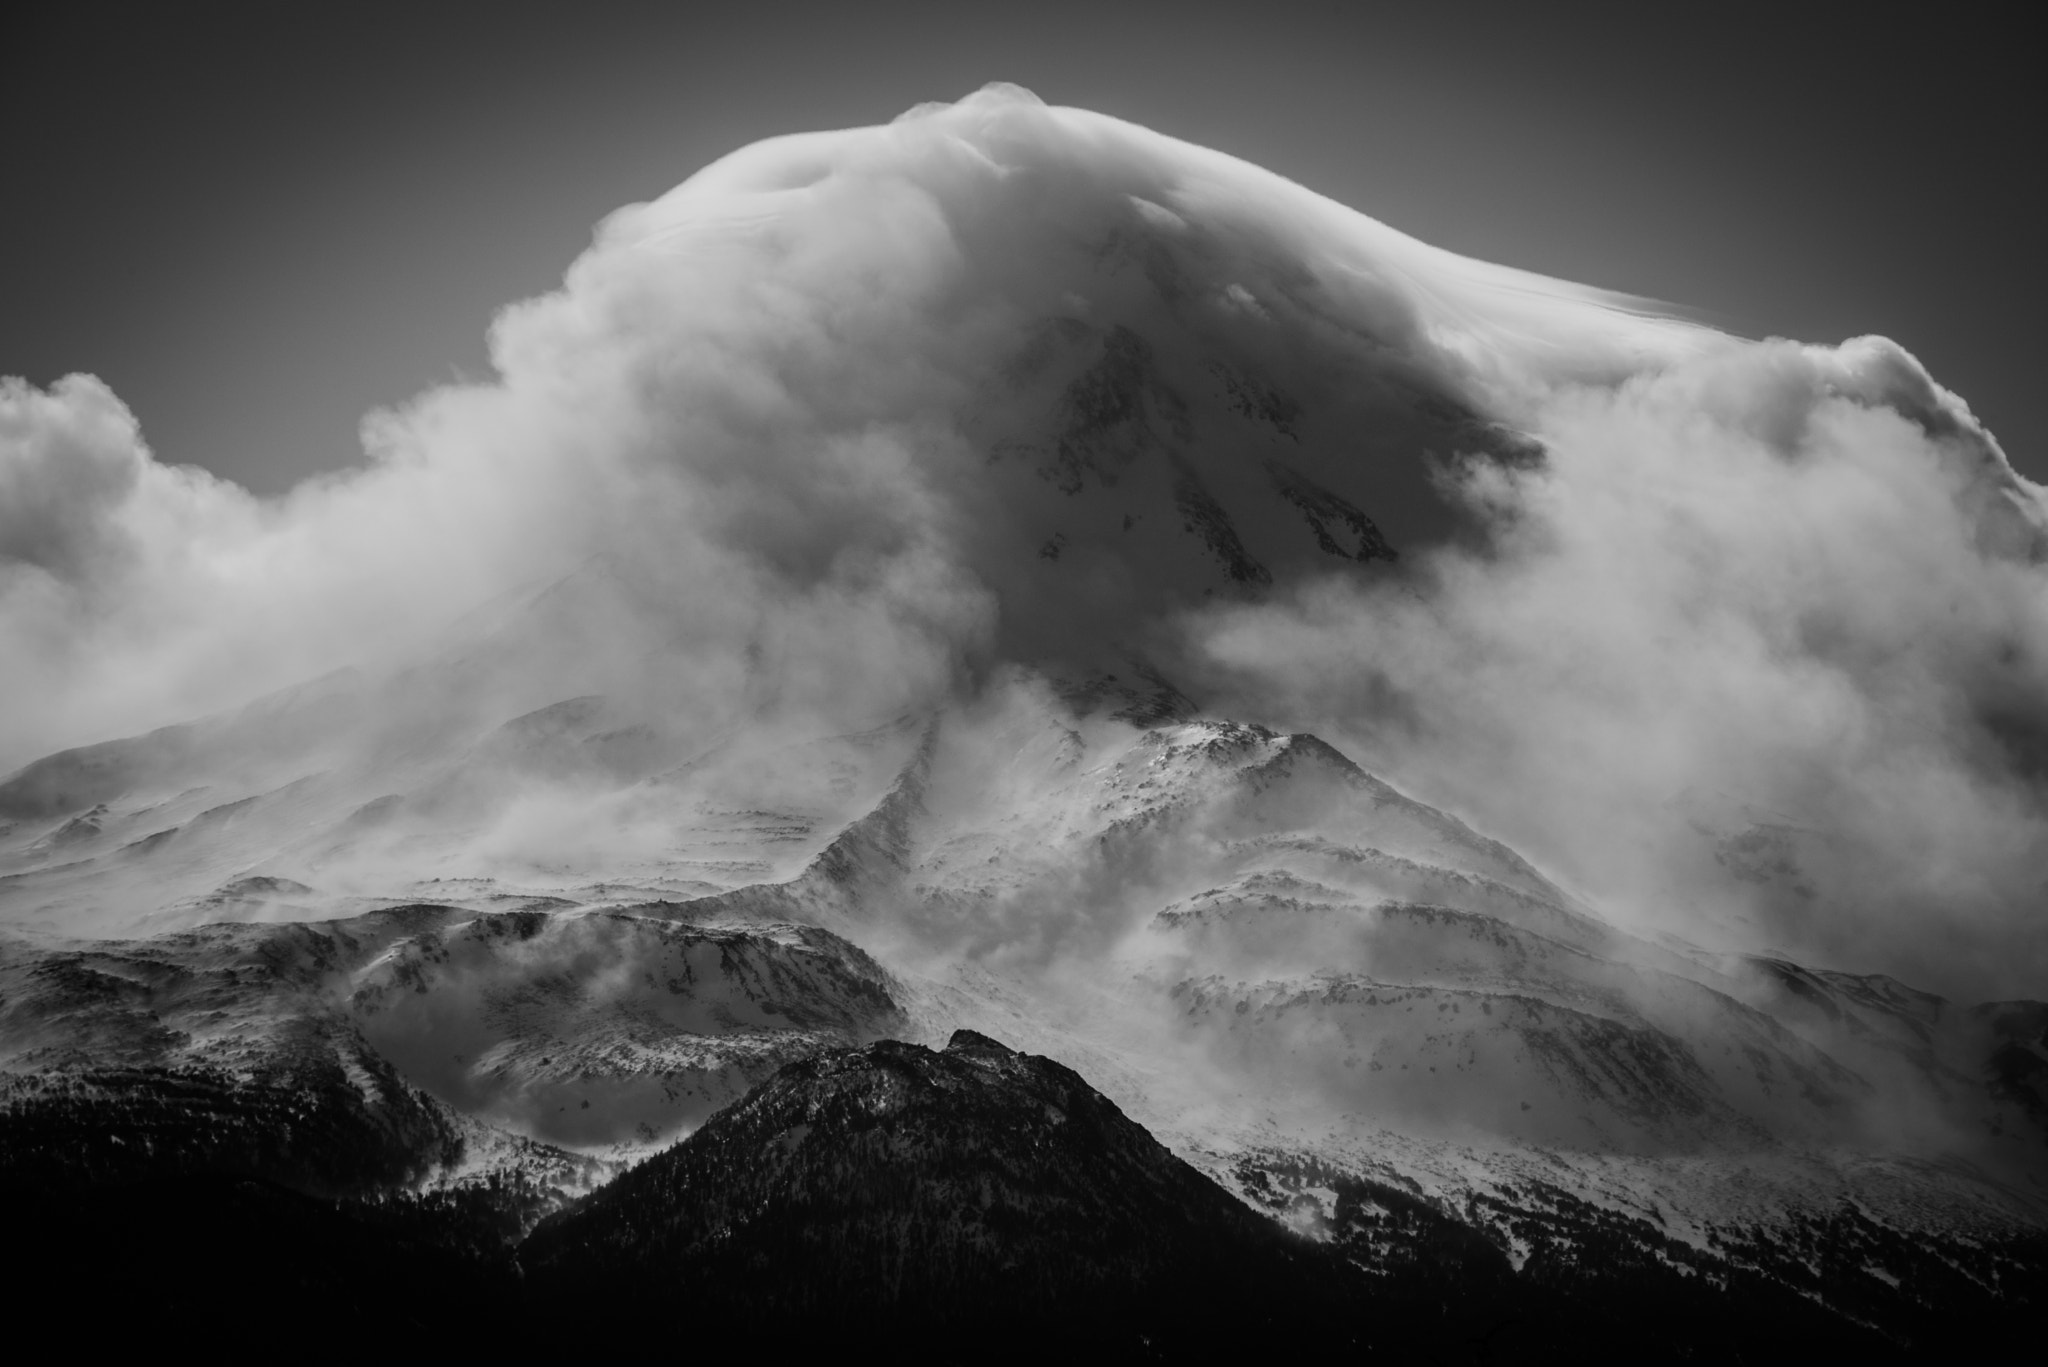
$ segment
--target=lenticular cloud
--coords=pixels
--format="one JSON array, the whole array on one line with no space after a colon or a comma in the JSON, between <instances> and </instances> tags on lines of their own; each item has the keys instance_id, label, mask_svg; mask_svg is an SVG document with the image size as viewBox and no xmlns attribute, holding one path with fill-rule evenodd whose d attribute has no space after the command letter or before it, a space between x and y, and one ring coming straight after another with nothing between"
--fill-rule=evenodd
<instances>
[{"instance_id":1,"label":"lenticular cloud","mask_svg":"<svg viewBox=\"0 0 2048 1367\"><path fill-rule=\"evenodd\" d=\"M611 215L557 292L507 308L492 330L495 382L434 390L365 422L368 465L271 500L152 458L120 400L89 376L0 390L0 764L207 714L341 667L395 679L440 652L471 664L392 694L427 727L458 711L501 716L577 693L628 699L707 739L753 719L799 715L850 728L974 694L1013 663L1068 677L1141 668L1232 714L1325 730L1639 924L1805 949L1989 993L2042 990L2048 777L2048 504L1958 400L1891 342L1751 342L1664 317L1640 302L1446 254L1257 168L1114 120L994 87L881 127L780 139L735 152L656 201ZM517 652L490 625L566 581L574 609L526 614Z\"/></svg>"}]
</instances>

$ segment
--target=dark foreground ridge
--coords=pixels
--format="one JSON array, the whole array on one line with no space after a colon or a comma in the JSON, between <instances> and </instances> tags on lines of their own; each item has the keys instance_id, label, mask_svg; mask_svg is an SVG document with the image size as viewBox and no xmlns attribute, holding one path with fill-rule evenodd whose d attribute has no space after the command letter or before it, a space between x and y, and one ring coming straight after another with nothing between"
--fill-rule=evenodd
<instances>
[{"instance_id":1,"label":"dark foreground ridge","mask_svg":"<svg viewBox=\"0 0 2048 1367\"><path fill-rule=\"evenodd\" d=\"M533 1280L655 1308L688 1296L788 1334L864 1332L945 1340L963 1330L991 1328L1086 1349L1200 1346L1220 1335L1287 1335L1297 1324L1339 1311L1357 1289L1341 1264L1248 1208L1173 1154L1069 1069L963 1029L942 1053L892 1040L795 1063L670 1150L621 1177L575 1208L543 1222L520 1252Z\"/></svg>"},{"instance_id":2,"label":"dark foreground ridge","mask_svg":"<svg viewBox=\"0 0 2048 1367\"><path fill-rule=\"evenodd\" d=\"M2015 1283L1995 1303L1963 1298L1912 1323L1862 1324L1726 1260L1692 1267L1602 1244L1593 1223L1520 1271L1471 1227L1410 1194L1340 1173L1295 1174L1335 1197L1320 1237L1311 1240L1256 1212L1174 1155L1069 1068L961 1030L942 1052L892 1040L825 1051L785 1066L679 1143L533 1226L533 1193L510 1186L346 1196L308 1190L298 1164L194 1164L169 1132L137 1130L107 1142L153 1146L158 1158L115 1171L18 1162L0 1175L0 1203L27 1313L104 1344L198 1342L248 1351L362 1342L559 1350L745 1351L757 1357L871 1345L948 1361L1064 1356L1124 1360L1282 1352L1446 1362L1579 1360L1588 1352L1709 1361L1778 1361L1789 1351L1855 1351L1865 1363L1945 1355L2025 1329L2042 1306L2041 1249L2012 1249ZM53 1136L0 1118L0 1150L22 1159Z\"/></svg>"}]
</instances>

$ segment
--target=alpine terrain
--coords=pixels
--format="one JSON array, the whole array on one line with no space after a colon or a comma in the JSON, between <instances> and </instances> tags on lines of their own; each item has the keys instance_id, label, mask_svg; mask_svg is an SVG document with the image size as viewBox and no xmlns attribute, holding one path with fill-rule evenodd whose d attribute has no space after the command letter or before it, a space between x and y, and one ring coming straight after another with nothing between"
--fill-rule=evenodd
<instances>
[{"instance_id":1,"label":"alpine terrain","mask_svg":"<svg viewBox=\"0 0 2048 1367\"><path fill-rule=\"evenodd\" d=\"M956 1352L1159 1353L1282 1344L1471 1360L1598 1350L1759 1360L1793 1343L1905 1359L2038 1326L2048 1309L2048 504L1957 399L1881 338L1826 348L1732 338L1633 301L1451 256L1220 154L998 87L873 128L762 143L607 221L560 291L499 319L496 382L436 392L373 424L373 467L288 506L255 505L131 453L133 491L58 554L0 562L14 709L0 751L0 1197L49 1303L123 1302L254 1346L307 1321L509 1343L900 1341ZM97 460L125 440L112 394L83 378L22 403L16 460Z\"/></svg>"}]
</instances>

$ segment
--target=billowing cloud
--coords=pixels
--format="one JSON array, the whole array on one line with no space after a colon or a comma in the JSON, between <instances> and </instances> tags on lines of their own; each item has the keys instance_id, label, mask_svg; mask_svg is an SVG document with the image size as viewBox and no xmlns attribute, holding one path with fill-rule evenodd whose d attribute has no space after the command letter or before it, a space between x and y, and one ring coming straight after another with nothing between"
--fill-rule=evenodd
<instances>
[{"instance_id":1,"label":"billowing cloud","mask_svg":"<svg viewBox=\"0 0 2048 1367\"><path fill-rule=\"evenodd\" d=\"M1664 317L1630 300L1445 254L1251 166L1118 122L996 88L874 128L777 140L733 154L660 199L613 215L555 293L508 308L493 328L494 381L431 391L364 424L369 465L270 501L151 458L120 402L92 379L5 389L0 436L0 764L205 713L346 664L398 672L469 646L503 608L575 574L575 605L527 616L525 646L461 677L486 721L582 692L631 699L690 730L777 708L864 726L973 688L1004 657L1085 673L1146 653L1218 706L1323 729L1642 922L1808 945L1895 966L1938 944L1941 974L1991 988L2037 981L2048 655L2041 492L2017 478L1969 412L1891 343L1749 343Z\"/></svg>"},{"instance_id":2,"label":"billowing cloud","mask_svg":"<svg viewBox=\"0 0 2048 1367\"><path fill-rule=\"evenodd\" d=\"M369 467L260 504L232 486L152 461L117 400L88 378L8 391L8 550L66 588L10 573L0 627L30 669L7 680L0 762L229 704L337 665L415 654L463 610L603 554L633 565L702 657L834 634L876 643L876 670L940 677L987 640L993 590L1009 637L1038 645L1122 631L1186 598L1208 553L1153 538L1176 511L1108 507L1095 527L1062 527L1076 486L1154 481L1138 500L1207 507L1229 499L1231 433L1166 474L1125 469L1158 440L1202 445L1183 391L1222 383L1209 407L1327 401L1320 456L1339 457L1348 403L1368 422L1470 376L1497 378L1505 353L1533 347L1586 374L1622 374L1645 346L1686 346L1689 334L1603 306L1598 294L1440 253L1252 167L1101 117L1046 107L1014 88L992 88L956 106L921 108L889 127L777 140L733 154L656 202L614 214L556 293L509 308L492 331L495 383L436 390L365 422ZM1027 575L1054 538L1087 593ZM1297 398L1276 397L1255 371L1307 363ZM1394 430L1385 478L1423 486ZM845 678L817 660L791 672ZM1356 395L1348 366L1374 375Z\"/></svg>"},{"instance_id":3,"label":"billowing cloud","mask_svg":"<svg viewBox=\"0 0 2048 1367\"><path fill-rule=\"evenodd\" d=\"M0 562L37 569L61 581L86 584L106 573L105 561L118 558L129 549L129 537L117 523L118 512L133 498L144 471L153 469L132 418L108 389L87 377L72 376L45 395L11 379L0 392L0 441L5 441L0 476Z\"/></svg>"},{"instance_id":4,"label":"billowing cloud","mask_svg":"<svg viewBox=\"0 0 2048 1367\"><path fill-rule=\"evenodd\" d=\"M1892 343L1868 337L1834 348L1740 343L1612 385L1560 385L1530 399L1522 418L1549 449L1540 471L1468 465L1458 487L1493 523L1485 551L1444 550L1402 591L1315 584L1286 608L1237 609L1209 622L1207 643L1253 699L1334 732L1523 847L1541 852L1637 924L1795 953L1964 991L2037 992L2048 964L2041 913L2048 905L2048 790L2042 785L2042 739L2048 735L2048 501L2014 473L1969 412Z\"/></svg>"}]
</instances>

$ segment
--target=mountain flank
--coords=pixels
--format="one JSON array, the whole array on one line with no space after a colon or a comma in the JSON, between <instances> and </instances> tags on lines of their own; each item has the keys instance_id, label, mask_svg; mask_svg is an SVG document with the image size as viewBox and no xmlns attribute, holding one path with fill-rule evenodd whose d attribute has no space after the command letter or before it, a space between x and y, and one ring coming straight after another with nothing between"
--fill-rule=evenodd
<instances>
[{"instance_id":1,"label":"mountain flank","mask_svg":"<svg viewBox=\"0 0 2048 1367\"><path fill-rule=\"evenodd\" d=\"M1318 1246L1264 1219L1173 1154L1067 1067L960 1029L942 1052L891 1040L795 1062L685 1140L540 1226L521 1248L521 1263L535 1282L659 1313L680 1301L719 1304L723 1314L778 1325L778 1333L827 1337L855 1331L940 1342L1001 1326L1004 1336L1120 1353L1213 1343L1216 1335L1291 1337L1303 1322L1339 1316L1356 1291L1347 1270ZM1317 1337L1352 1338L1330 1319Z\"/></svg>"}]
</instances>

